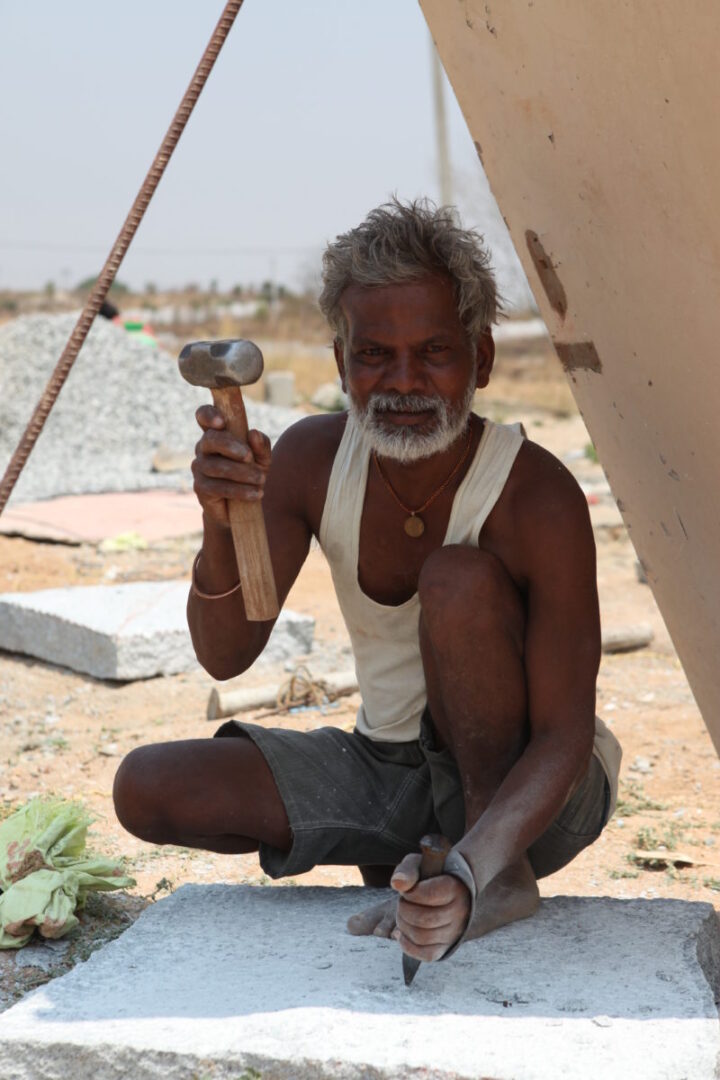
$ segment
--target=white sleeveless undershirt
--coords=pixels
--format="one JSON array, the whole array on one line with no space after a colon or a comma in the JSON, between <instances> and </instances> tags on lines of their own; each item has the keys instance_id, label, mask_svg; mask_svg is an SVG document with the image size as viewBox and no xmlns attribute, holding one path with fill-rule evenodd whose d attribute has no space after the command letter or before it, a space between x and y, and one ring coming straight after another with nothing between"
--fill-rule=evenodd
<instances>
[{"instance_id":1,"label":"white sleeveless undershirt","mask_svg":"<svg viewBox=\"0 0 720 1080\"><path fill-rule=\"evenodd\" d=\"M370 448L352 418L348 419L331 471L318 540L329 562L338 601L351 639L362 703L357 716L357 729L366 736L380 741L401 742L417 739L427 696L418 637L420 607L417 593L399 606L376 603L361 590L358 580L359 535L370 459ZM483 432L473 459L455 495L443 544L460 544L477 547L480 531L502 492L524 438L516 426L496 424L485 419ZM619 744L598 717L594 749L610 780L613 807L616 799L620 754Z\"/></svg>"}]
</instances>

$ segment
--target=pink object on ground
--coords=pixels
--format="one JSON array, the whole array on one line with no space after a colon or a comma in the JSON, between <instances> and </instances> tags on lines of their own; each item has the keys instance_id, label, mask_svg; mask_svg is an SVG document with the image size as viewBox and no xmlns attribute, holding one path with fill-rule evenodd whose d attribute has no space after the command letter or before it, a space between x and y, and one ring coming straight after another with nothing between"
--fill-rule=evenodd
<instances>
[{"instance_id":1,"label":"pink object on ground","mask_svg":"<svg viewBox=\"0 0 720 1080\"><path fill-rule=\"evenodd\" d=\"M94 543L126 533L135 533L148 542L200 532L202 528L201 510L194 493L163 490L138 492L108 493L60 497L55 499L11 506L0 517L0 534L19 535L32 539L49 540L73 544Z\"/></svg>"}]
</instances>

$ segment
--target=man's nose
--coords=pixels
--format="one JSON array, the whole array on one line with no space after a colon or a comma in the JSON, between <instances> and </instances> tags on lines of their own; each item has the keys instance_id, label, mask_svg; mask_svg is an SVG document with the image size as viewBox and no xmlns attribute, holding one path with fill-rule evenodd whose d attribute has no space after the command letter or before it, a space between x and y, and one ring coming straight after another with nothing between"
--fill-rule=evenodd
<instances>
[{"instance_id":1,"label":"man's nose","mask_svg":"<svg viewBox=\"0 0 720 1080\"><path fill-rule=\"evenodd\" d=\"M391 362L386 369L384 382L386 390L393 391L404 394L421 391L423 387L421 373L411 353L399 350L393 357Z\"/></svg>"}]
</instances>

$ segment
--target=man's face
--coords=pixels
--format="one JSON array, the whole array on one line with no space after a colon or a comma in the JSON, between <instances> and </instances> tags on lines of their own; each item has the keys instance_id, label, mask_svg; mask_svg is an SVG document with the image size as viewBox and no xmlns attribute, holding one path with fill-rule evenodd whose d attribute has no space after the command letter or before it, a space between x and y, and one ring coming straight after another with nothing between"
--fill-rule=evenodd
<instances>
[{"instance_id":1,"label":"man's face","mask_svg":"<svg viewBox=\"0 0 720 1080\"><path fill-rule=\"evenodd\" d=\"M344 292L341 302L348 329L346 342L335 344L337 364L350 401L350 410L377 454L404 462L421 460L446 450L465 429L476 388L487 385L495 351L490 333L484 334L473 349L458 316L451 283L439 276L406 283L374 287L351 286Z\"/></svg>"}]
</instances>

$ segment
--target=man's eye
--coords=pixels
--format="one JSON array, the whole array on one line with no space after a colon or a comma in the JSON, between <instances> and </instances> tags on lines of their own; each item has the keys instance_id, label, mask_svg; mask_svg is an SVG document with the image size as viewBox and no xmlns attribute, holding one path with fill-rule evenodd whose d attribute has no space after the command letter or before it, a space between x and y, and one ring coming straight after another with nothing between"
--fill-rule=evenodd
<instances>
[{"instance_id":1,"label":"man's eye","mask_svg":"<svg viewBox=\"0 0 720 1080\"><path fill-rule=\"evenodd\" d=\"M441 353L447 351L447 346L437 343L432 343L425 347L428 353L436 354Z\"/></svg>"},{"instance_id":2,"label":"man's eye","mask_svg":"<svg viewBox=\"0 0 720 1080\"><path fill-rule=\"evenodd\" d=\"M367 357L377 357L383 355L383 350L379 347L368 347L360 350L360 355Z\"/></svg>"}]
</instances>

